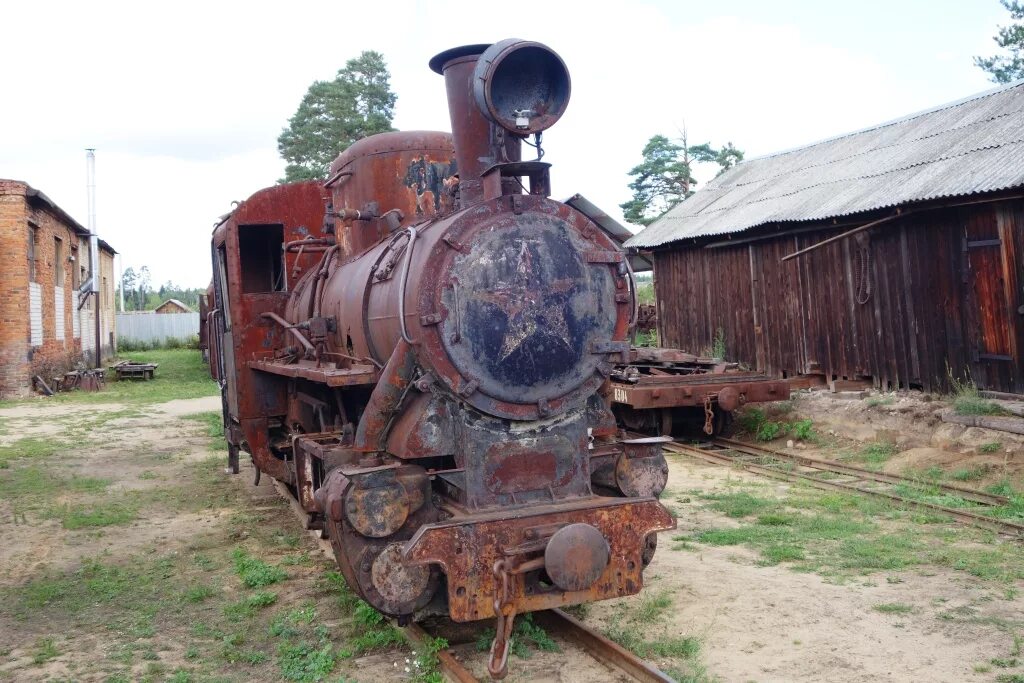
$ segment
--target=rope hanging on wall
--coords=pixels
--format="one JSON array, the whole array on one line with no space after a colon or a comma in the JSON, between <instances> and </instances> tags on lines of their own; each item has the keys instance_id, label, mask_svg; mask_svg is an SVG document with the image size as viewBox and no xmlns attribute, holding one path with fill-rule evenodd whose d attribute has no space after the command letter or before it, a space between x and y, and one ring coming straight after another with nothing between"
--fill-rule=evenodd
<instances>
[{"instance_id":1,"label":"rope hanging on wall","mask_svg":"<svg viewBox=\"0 0 1024 683\"><path fill-rule=\"evenodd\" d=\"M865 243L856 245L855 266L856 270L855 274L856 298L858 304L863 305L867 303L870 299L872 292L870 253L869 244Z\"/></svg>"}]
</instances>

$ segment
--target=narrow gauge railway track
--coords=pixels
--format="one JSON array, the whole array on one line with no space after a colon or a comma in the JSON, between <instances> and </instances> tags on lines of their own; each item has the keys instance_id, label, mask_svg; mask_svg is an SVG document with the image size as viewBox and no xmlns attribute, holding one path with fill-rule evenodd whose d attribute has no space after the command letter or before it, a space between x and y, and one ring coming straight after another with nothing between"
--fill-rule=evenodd
<instances>
[{"instance_id":1,"label":"narrow gauge railway track","mask_svg":"<svg viewBox=\"0 0 1024 683\"><path fill-rule=\"evenodd\" d=\"M533 613L534 623L545 628L550 635L573 644L622 678L640 683L675 683L673 679L654 666L584 624L561 609L553 609ZM285 499L314 541L323 555L333 561L335 556L330 542L322 537L321 531L309 527L309 517L298 503L287 486L272 478L273 485L280 496ZM448 648L436 652L439 662L439 667L448 679L456 683L476 683L480 681ZM421 625L414 622L400 628L409 642L424 649L433 638Z\"/></svg>"},{"instance_id":2,"label":"narrow gauge railway track","mask_svg":"<svg viewBox=\"0 0 1024 683\"><path fill-rule=\"evenodd\" d=\"M643 683L673 683L673 679L649 663L585 625L561 609L553 609L533 613L534 623L544 628L552 637L572 643L622 678ZM441 669L449 679L458 683L475 683L479 681L466 666L448 650L442 650L437 653ZM403 628L407 638L424 648L431 637L420 625L413 623Z\"/></svg>"},{"instance_id":3,"label":"narrow gauge railway track","mask_svg":"<svg viewBox=\"0 0 1024 683\"><path fill-rule=\"evenodd\" d=\"M735 467L781 480L800 481L820 489L856 492L898 502L907 506L941 512L962 523L995 532L1024 541L1024 524L983 514L985 506L991 508L1009 504L1009 498L951 484L928 483L934 488L945 494L982 506L971 509L952 507L901 495L896 492L901 485L921 489L921 482L910 478L873 471L840 463L787 453L730 439L720 438L693 445L674 441L663 445L670 452L697 458L707 462Z\"/></svg>"}]
</instances>

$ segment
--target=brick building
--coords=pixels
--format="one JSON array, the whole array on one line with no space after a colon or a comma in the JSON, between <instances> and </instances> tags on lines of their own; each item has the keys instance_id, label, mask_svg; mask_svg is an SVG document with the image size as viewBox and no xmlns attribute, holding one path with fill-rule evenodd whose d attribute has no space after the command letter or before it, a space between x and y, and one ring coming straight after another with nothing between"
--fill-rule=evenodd
<instances>
[{"instance_id":1,"label":"brick building","mask_svg":"<svg viewBox=\"0 0 1024 683\"><path fill-rule=\"evenodd\" d=\"M78 223L43 193L20 181L0 179L0 241L5 247L4 263L0 273L0 397L22 396L30 392L32 375L53 377L74 365L95 348L95 297L79 295L78 289L90 278L88 230ZM114 249L101 239L99 264L101 345L104 358L115 351L114 309L115 296ZM86 360L91 365L95 359L91 357Z\"/></svg>"}]
</instances>

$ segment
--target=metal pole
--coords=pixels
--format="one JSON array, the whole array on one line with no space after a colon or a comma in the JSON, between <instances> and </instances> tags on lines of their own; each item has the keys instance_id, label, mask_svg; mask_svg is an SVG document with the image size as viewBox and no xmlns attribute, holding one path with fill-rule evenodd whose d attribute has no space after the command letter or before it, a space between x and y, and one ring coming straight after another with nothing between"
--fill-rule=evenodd
<instances>
[{"instance_id":1,"label":"metal pole","mask_svg":"<svg viewBox=\"0 0 1024 683\"><path fill-rule=\"evenodd\" d=\"M864 231L881 224L897 219L906 214L898 212L894 214L868 223L835 236L828 238L808 247L801 249L783 257L781 261L786 261L840 240L844 239L854 234Z\"/></svg>"},{"instance_id":2,"label":"metal pole","mask_svg":"<svg viewBox=\"0 0 1024 683\"><path fill-rule=\"evenodd\" d=\"M90 252L91 292L94 296L95 314L95 365L97 369L102 367L101 320L100 274L98 244L98 236L96 228L95 187L95 148L87 148L87 184L88 228L90 235Z\"/></svg>"}]
</instances>

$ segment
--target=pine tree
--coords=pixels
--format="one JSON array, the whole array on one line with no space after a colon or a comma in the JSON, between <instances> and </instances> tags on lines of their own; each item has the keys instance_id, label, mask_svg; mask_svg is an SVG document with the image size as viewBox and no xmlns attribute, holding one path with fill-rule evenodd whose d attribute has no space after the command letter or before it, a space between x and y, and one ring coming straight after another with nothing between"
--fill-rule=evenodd
<instances>
[{"instance_id":1,"label":"pine tree","mask_svg":"<svg viewBox=\"0 0 1024 683\"><path fill-rule=\"evenodd\" d=\"M312 84L286 127L278 138L279 152L287 163L285 178L280 182L290 182L307 179L325 179L331 163L339 153L356 141L370 135L394 130L391 125L396 96L390 89L390 75L382 54L374 51L363 51L358 58L349 60L332 81L317 81Z\"/></svg>"}]
</instances>

